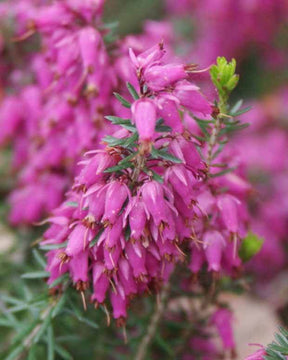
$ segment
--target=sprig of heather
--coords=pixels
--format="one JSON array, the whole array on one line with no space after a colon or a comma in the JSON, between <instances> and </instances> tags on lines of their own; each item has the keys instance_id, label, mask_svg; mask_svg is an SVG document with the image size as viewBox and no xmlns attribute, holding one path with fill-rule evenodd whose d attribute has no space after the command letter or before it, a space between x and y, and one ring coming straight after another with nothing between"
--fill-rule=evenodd
<instances>
[{"instance_id":1,"label":"sprig of heather","mask_svg":"<svg viewBox=\"0 0 288 360\"><path fill-rule=\"evenodd\" d=\"M247 233L247 218L244 205L233 192L243 192L236 181L229 181L223 174L210 172L205 160L210 134L207 129L207 142L201 142L199 137L190 131L192 121L194 125L214 122L215 109L192 81L194 68L189 65L165 63L165 52L163 44L158 44L137 56L130 50L131 65L137 75L139 92L131 84L127 84L132 99L132 103L119 94L115 94L121 105L129 110L130 116L125 119L115 116L106 117L117 129L113 134L103 138L105 149L89 151L81 162L82 170L77 177L65 203L55 210L50 220L51 225L45 234L41 246L50 250L47 254L50 286L59 288L59 280L63 274L68 273L73 284L82 295L86 307L85 292L92 289L91 301L97 306L103 306L108 315L112 305L113 316L119 325L124 325L130 300L136 295L157 291L167 282L177 263L183 263L194 279L204 266L216 278L220 272L235 275L242 263L238 253L240 241ZM224 346L233 351L234 343L226 339L220 324L218 333L225 338ZM226 312L220 309L213 319L215 325L229 322L231 318L218 322L221 314Z\"/></svg>"}]
</instances>

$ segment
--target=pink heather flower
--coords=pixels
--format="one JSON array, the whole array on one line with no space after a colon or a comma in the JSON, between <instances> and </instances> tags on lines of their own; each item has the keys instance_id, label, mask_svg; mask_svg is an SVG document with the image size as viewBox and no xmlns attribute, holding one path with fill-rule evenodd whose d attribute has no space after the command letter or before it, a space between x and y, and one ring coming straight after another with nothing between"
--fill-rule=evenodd
<instances>
[{"instance_id":1,"label":"pink heather flower","mask_svg":"<svg viewBox=\"0 0 288 360\"><path fill-rule=\"evenodd\" d=\"M111 295L110 295L112 307L113 307L113 317L116 319L122 318L126 318L127 316L127 310L126 312L127 306L127 301L125 295L124 290L120 284L118 284L117 288L116 286L116 291L111 291Z\"/></svg>"},{"instance_id":2,"label":"pink heather flower","mask_svg":"<svg viewBox=\"0 0 288 360\"><path fill-rule=\"evenodd\" d=\"M145 250L143 247L139 242L135 242L134 244L130 242L127 246L126 248L127 258L131 267L133 270L133 274L135 278L138 278L146 274L147 274L146 266L145 265L146 262L145 255L146 257Z\"/></svg>"},{"instance_id":3,"label":"pink heather flower","mask_svg":"<svg viewBox=\"0 0 288 360\"><path fill-rule=\"evenodd\" d=\"M84 167L77 178L78 186L83 186L87 187L96 182L97 180L102 178L104 170L115 165L116 165L117 158L116 158L105 151L97 151L95 155L90 158L90 159L82 161L81 164L86 164L89 166Z\"/></svg>"},{"instance_id":4,"label":"pink heather flower","mask_svg":"<svg viewBox=\"0 0 288 360\"><path fill-rule=\"evenodd\" d=\"M70 23L73 18L72 14L65 8L64 4L58 3L54 3L53 5L45 6L41 7L33 20L35 23L36 28L42 31L47 32L51 32L57 26L66 26Z\"/></svg>"},{"instance_id":5,"label":"pink heather flower","mask_svg":"<svg viewBox=\"0 0 288 360\"><path fill-rule=\"evenodd\" d=\"M73 282L75 284L79 282L84 282L84 283L88 282L88 251L87 251L79 253L77 256L75 256L70 260L68 265L69 267L69 271L70 271Z\"/></svg>"},{"instance_id":6,"label":"pink heather flower","mask_svg":"<svg viewBox=\"0 0 288 360\"><path fill-rule=\"evenodd\" d=\"M211 116L212 112L212 106L199 91L199 87L191 83L186 80L183 80L177 84L173 93L179 100L182 106L186 107L197 117L201 118L205 118Z\"/></svg>"},{"instance_id":7,"label":"pink heather flower","mask_svg":"<svg viewBox=\"0 0 288 360\"><path fill-rule=\"evenodd\" d=\"M164 197L164 191L162 185L155 181L149 181L144 184L141 189L141 193L143 200L144 205L149 217L151 216L156 226L160 226L161 223L168 223L168 213L170 210L166 201Z\"/></svg>"},{"instance_id":8,"label":"pink heather flower","mask_svg":"<svg viewBox=\"0 0 288 360\"><path fill-rule=\"evenodd\" d=\"M196 182L191 173L184 167L186 166L179 164L181 165L175 165L170 167L167 171L165 175L165 179L167 183L171 184L173 189L183 200L188 207L192 205L195 199L195 194L193 190L193 186Z\"/></svg>"},{"instance_id":9,"label":"pink heather flower","mask_svg":"<svg viewBox=\"0 0 288 360\"><path fill-rule=\"evenodd\" d=\"M97 17L102 14L103 8L105 1L106 0L68 0L68 3L71 8L75 11L80 13L85 16L85 17L89 22L93 20L93 17L97 16Z\"/></svg>"},{"instance_id":10,"label":"pink heather flower","mask_svg":"<svg viewBox=\"0 0 288 360\"><path fill-rule=\"evenodd\" d=\"M224 349L231 349L231 350L235 348L235 343L233 334L232 323L232 315L231 311L225 308L220 308L222 309L218 309L212 316L211 319L211 323L216 327L223 344Z\"/></svg>"},{"instance_id":11,"label":"pink heather flower","mask_svg":"<svg viewBox=\"0 0 288 360\"><path fill-rule=\"evenodd\" d=\"M178 81L186 78L187 76L184 65L180 64L169 64L165 65L155 65L147 68L144 73L143 76L144 81L151 90L156 91L162 90L164 88L173 84Z\"/></svg>"},{"instance_id":12,"label":"pink heather flower","mask_svg":"<svg viewBox=\"0 0 288 360\"><path fill-rule=\"evenodd\" d=\"M191 252L191 256L190 260L189 269L193 272L191 273L197 274L201 269L205 262L205 256L201 248L196 245L193 245Z\"/></svg>"},{"instance_id":13,"label":"pink heather flower","mask_svg":"<svg viewBox=\"0 0 288 360\"><path fill-rule=\"evenodd\" d=\"M105 267L102 263L95 262L93 266L93 285L94 291L92 295L92 300L96 301L101 304L103 303L105 299L106 293L109 287L109 279L107 275L105 273Z\"/></svg>"},{"instance_id":14,"label":"pink heather flower","mask_svg":"<svg viewBox=\"0 0 288 360\"><path fill-rule=\"evenodd\" d=\"M130 202L135 203L133 204L131 210L125 215L128 216L129 214L129 223L131 231L131 238L137 240L138 240L145 235L144 232L145 227L147 219L147 214L146 216L145 208L143 202L140 198L135 198Z\"/></svg>"},{"instance_id":15,"label":"pink heather flower","mask_svg":"<svg viewBox=\"0 0 288 360\"><path fill-rule=\"evenodd\" d=\"M105 201L105 208L103 217L103 221L109 221L110 224L114 224L116 220L119 215L121 209L127 198L131 196L128 188L125 184L118 181L114 181L109 184L107 189Z\"/></svg>"},{"instance_id":16,"label":"pink heather flower","mask_svg":"<svg viewBox=\"0 0 288 360\"><path fill-rule=\"evenodd\" d=\"M114 226L110 227L109 226L104 230L103 234L99 240L100 241L105 238L105 246L107 250L111 249L111 250L117 246L119 242L119 238L121 237L123 228L123 217L121 216L120 215L114 224Z\"/></svg>"},{"instance_id":17,"label":"pink heather flower","mask_svg":"<svg viewBox=\"0 0 288 360\"><path fill-rule=\"evenodd\" d=\"M184 137L180 136L174 138L171 142L169 147L173 155L179 158L185 164L186 168L192 172L193 174L198 175L204 174L206 170L206 166L192 141L187 141Z\"/></svg>"},{"instance_id":18,"label":"pink heather flower","mask_svg":"<svg viewBox=\"0 0 288 360\"><path fill-rule=\"evenodd\" d=\"M233 233L237 233L239 229L239 223L238 206L240 205L240 201L236 198L230 195L226 194L218 197L217 204L217 205L219 209L223 220L227 229Z\"/></svg>"},{"instance_id":19,"label":"pink heather flower","mask_svg":"<svg viewBox=\"0 0 288 360\"><path fill-rule=\"evenodd\" d=\"M97 65L99 61L99 50L102 50L103 44L101 36L95 28L91 26L92 27L87 27L80 30L78 35L79 37L79 46L84 68L89 72L92 73L97 70Z\"/></svg>"},{"instance_id":20,"label":"pink heather flower","mask_svg":"<svg viewBox=\"0 0 288 360\"><path fill-rule=\"evenodd\" d=\"M123 285L123 287L125 291L125 295L129 297L130 296L137 293L137 287L135 283L133 273L130 264L128 260L120 257L119 262L119 280Z\"/></svg>"},{"instance_id":21,"label":"pink heather flower","mask_svg":"<svg viewBox=\"0 0 288 360\"><path fill-rule=\"evenodd\" d=\"M21 107L21 105L16 97L10 96L5 99L0 109L1 129L2 129L1 133L0 138L1 143L8 139L15 133L21 122L21 115L22 117L20 105Z\"/></svg>"},{"instance_id":22,"label":"pink heather flower","mask_svg":"<svg viewBox=\"0 0 288 360\"><path fill-rule=\"evenodd\" d=\"M261 346L261 348L254 353L245 358L245 360L263 360L265 355L266 355L266 353L265 348Z\"/></svg>"},{"instance_id":23,"label":"pink heather flower","mask_svg":"<svg viewBox=\"0 0 288 360\"><path fill-rule=\"evenodd\" d=\"M49 271L50 275L48 281L48 285L52 284L55 280L68 271L69 267L67 263L61 261L61 250L53 250L48 253L47 254L47 262L46 271Z\"/></svg>"},{"instance_id":24,"label":"pink heather flower","mask_svg":"<svg viewBox=\"0 0 288 360\"><path fill-rule=\"evenodd\" d=\"M207 260L208 264L208 270L210 271L214 271L219 272L219 271L221 267L221 259L222 253L226 245L225 241L223 237L220 232L214 230L210 231L207 231L203 236L203 246Z\"/></svg>"},{"instance_id":25,"label":"pink heather flower","mask_svg":"<svg viewBox=\"0 0 288 360\"><path fill-rule=\"evenodd\" d=\"M65 251L67 255L73 257L84 251L89 243L95 235L95 234L92 230L81 224L77 224L73 230L72 231L68 238L68 243Z\"/></svg>"},{"instance_id":26,"label":"pink heather flower","mask_svg":"<svg viewBox=\"0 0 288 360\"><path fill-rule=\"evenodd\" d=\"M133 64L136 68L143 69L148 67L152 64L158 63L163 57L165 55L165 51L162 44L157 44L145 51L140 54L136 57L133 50L130 47L129 52L130 58Z\"/></svg>"},{"instance_id":27,"label":"pink heather flower","mask_svg":"<svg viewBox=\"0 0 288 360\"><path fill-rule=\"evenodd\" d=\"M184 128L181 120L178 108L177 98L174 97L166 94L160 94L157 99L158 109L158 113L160 118L163 118L165 124L171 127L172 131L178 133L182 133Z\"/></svg>"},{"instance_id":28,"label":"pink heather flower","mask_svg":"<svg viewBox=\"0 0 288 360\"><path fill-rule=\"evenodd\" d=\"M132 112L132 119L136 126L139 136L140 140L145 141L151 141L154 135L155 131L155 127L157 118L156 111L156 106L153 100L147 99L139 99L133 103L131 110Z\"/></svg>"}]
</instances>

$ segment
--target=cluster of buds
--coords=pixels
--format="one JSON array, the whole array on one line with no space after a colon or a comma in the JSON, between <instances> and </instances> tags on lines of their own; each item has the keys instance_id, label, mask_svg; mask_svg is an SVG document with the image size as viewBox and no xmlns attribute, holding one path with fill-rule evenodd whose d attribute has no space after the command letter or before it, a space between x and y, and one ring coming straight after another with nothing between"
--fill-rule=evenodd
<instances>
[{"instance_id":1,"label":"cluster of buds","mask_svg":"<svg viewBox=\"0 0 288 360\"><path fill-rule=\"evenodd\" d=\"M246 228L244 212L241 201L233 194L223 190L223 183L229 184L229 180L210 172L211 158L208 163L200 156L201 149L211 155L211 144L201 144L190 130L192 122L199 117L212 120L213 107L191 80L193 74L191 65L165 63L165 52L163 44L158 44L137 56L130 50L131 64L139 82L139 92L129 83L128 88L133 98L132 104L120 95L115 94L123 106L130 110L130 119L113 116L106 117L118 128L113 135L104 137L105 148L88 152L81 163L82 168L66 201L53 214L49 220L52 224L45 234L42 246L54 248L47 253L48 261L47 269L50 273L49 283L52 287L60 276L68 272L75 286L83 295L85 290L92 288L91 300L98 306L103 305L107 311L107 303L112 303L113 315L120 325L124 323L130 299L136 295L157 290L166 282L177 263L190 261L187 267L195 276L203 266L208 266L208 272L218 273L223 270L230 273L242 263L238 255L239 239L245 234ZM230 180L231 184L237 188L237 181ZM186 118L191 119L186 126Z\"/></svg>"}]
</instances>

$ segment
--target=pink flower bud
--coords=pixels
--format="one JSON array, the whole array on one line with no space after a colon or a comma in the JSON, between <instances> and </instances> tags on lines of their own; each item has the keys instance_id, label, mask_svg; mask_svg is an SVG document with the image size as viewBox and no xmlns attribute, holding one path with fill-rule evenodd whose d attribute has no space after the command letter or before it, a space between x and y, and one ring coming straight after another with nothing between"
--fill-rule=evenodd
<instances>
[{"instance_id":1,"label":"pink flower bud","mask_svg":"<svg viewBox=\"0 0 288 360\"><path fill-rule=\"evenodd\" d=\"M225 225L230 232L237 233L239 229L239 221L238 206L240 205L240 201L236 198L235 197L228 194L224 194L224 195L219 196L217 201L217 205L221 213L222 218Z\"/></svg>"},{"instance_id":2,"label":"pink flower bud","mask_svg":"<svg viewBox=\"0 0 288 360\"><path fill-rule=\"evenodd\" d=\"M0 142L7 140L7 137L12 136L21 122L21 103L19 103L19 101L16 97L10 96L5 99L1 105L0 111L1 127Z\"/></svg>"},{"instance_id":3,"label":"pink flower bud","mask_svg":"<svg viewBox=\"0 0 288 360\"><path fill-rule=\"evenodd\" d=\"M142 186L141 191L142 196L144 205L148 213L150 213L156 226L159 226L161 222L168 223L167 213L169 210L164 197L164 193L162 185L155 181L151 181L147 182Z\"/></svg>"},{"instance_id":4,"label":"pink flower bud","mask_svg":"<svg viewBox=\"0 0 288 360\"><path fill-rule=\"evenodd\" d=\"M191 256L190 260L189 269L193 272L191 273L197 274L201 269L204 263L205 257L204 259L204 254L202 249L199 249L195 244L191 250Z\"/></svg>"},{"instance_id":5,"label":"pink flower bud","mask_svg":"<svg viewBox=\"0 0 288 360\"><path fill-rule=\"evenodd\" d=\"M34 20L37 28L41 31L49 32L54 30L58 26L64 26L72 22L73 16L65 7L63 4L55 3L53 5L43 6L40 10L36 12Z\"/></svg>"},{"instance_id":6,"label":"pink flower bud","mask_svg":"<svg viewBox=\"0 0 288 360\"><path fill-rule=\"evenodd\" d=\"M79 49L78 45L75 40L75 35L73 34L70 36L65 36L63 40L58 43L57 62L56 67L57 69L57 73L61 75L67 71L74 65L78 58L79 54Z\"/></svg>"},{"instance_id":7,"label":"pink flower bud","mask_svg":"<svg viewBox=\"0 0 288 360\"><path fill-rule=\"evenodd\" d=\"M245 360L263 360L265 355L267 355L264 347L260 346L262 347L259 349L254 353L245 358Z\"/></svg>"},{"instance_id":8,"label":"pink flower bud","mask_svg":"<svg viewBox=\"0 0 288 360\"><path fill-rule=\"evenodd\" d=\"M165 51L162 44L158 44L154 46L143 52L136 57L132 49L129 49L129 51L130 57L132 62L136 68L144 68L150 66L150 65L158 62L165 55Z\"/></svg>"},{"instance_id":9,"label":"pink flower bud","mask_svg":"<svg viewBox=\"0 0 288 360\"><path fill-rule=\"evenodd\" d=\"M101 36L97 30L94 27L88 26L79 31L79 45L84 68L89 70L89 72L95 71L94 67L99 61L100 52L103 45ZM96 71L99 71L98 67Z\"/></svg>"},{"instance_id":10,"label":"pink flower bud","mask_svg":"<svg viewBox=\"0 0 288 360\"><path fill-rule=\"evenodd\" d=\"M113 291L111 291L110 296L110 298L113 310L113 316L115 319L122 318L122 317L125 318L127 317L127 312L126 310L127 306L127 302L125 297L123 287L122 289L121 285L118 285L116 288L117 293L116 293Z\"/></svg>"},{"instance_id":11,"label":"pink flower bud","mask_svg":"<svg viewBox=\"0 0 288 360\"><path fill-rule=\"evenodd\" d=\"M146 223L147 218L145 212L144 205L141 199L137 199L129 214L129 223L131 231L131 238L137 240L139 240L140 237L144 235L144 230Z\"/></svg>"},{"instance_id":12,"label":"pink flower bud","mask_svg":"<svg viewBox=\"0 0 288 360\"><path fill-rule=\"evenodd\" d=\"M183 200L187 206L191 206L191 203L194 198L195 195L193 189L193 181L194 179L192 174L187 171L184 165L175 165L170 167L167 171L165 175L165 180L169 182L172 186L174 191L178 193L179 195Z\"/></svg>"},{"instance_id":13,"label":"pink flower bud","mask_svg":"<svg viewBox=\"0 0 288 360\"><path fill-rule=\"evenodd\" d=\"M59 256L62 251L60 250L52 250L47 253L47 264L46 269L50 274L48 281L48 285L52 284L55 280L68 271L68 264L66 263L62 263L61 265L61 260Z\"/></svg>"},{"instance_id":14,"label":"pink flower bud","mask_svg":"<svg viewBox=\"0 0 288 360\"><path fill-rule=\"evenodd\" d=\"M68 262L69 268L69 270L71 274L72 278L74 284L78 282L79 281L87 282L88 280L88 252L87 250L83 252L82 252L70 259L69 264Z\"/></svg>"},{"instance_id":15,"label":"pink flower bud","mask_svg":"<svg viewBox=\"0 0 288 360\"><path fill-rule=\"evenodd\" d=\"M124 258L120 258L119 261L119 279L121 283L123 286L125 293L126 296L137 293L137 288L133 275L132 269L128 261Z\"/></svg>"},{"instance_id":16,"label":"pink flower bud","mask_svg":"<svg viewBox=\"0 0 288 360\"><path fill-rule=\"evenodd\" d=\"M182 137L177 137L177 138L171 141L170 147L171 151L176 157L180 158L183 162L192 172L197 173L200 171L205 171L206 167L202 160L200 155L195 146L193 142L187 140Z\"/></svg>"},{"instance_id":17,"label":"pink flower bud","mask_svg":"<svg viewBox=\"0 0 288 360\"><path fill-rule=\"evenodd\" d=\"M184 65L180 64L169 64L165 65L158 65L149 67L144 73L144 79L146 84L151 90L155 91L159 91L164 89L165 87L173 85L175 82L186 78L187 74L184 68Z\"/></svg>"},{"instance_id":18,"label":"pink flower bud","mask_svg":"<svg viewBox=\"0 0 288 360\"><path fill-rule=\"evenodd\" d=\"M88 244L93 238L95 235L93 231L85 226L81 224L77 224L70 234L68 238L68 243L65 252L68 256L72 256L70 257L76 256L81 252L83 252Z\"/></svg>"},{"instance_id":19,"label":"pink flower bud","mask_svg":"<svg viewBox=\"0 0 288 360\"><path fill-rule=\"evenodd\" d=\"M131 109L132 113L132 120L135 124L139 135L140 140L145 141L151 141L154 135L155 131L155 127L157 118L156 111L156 106L153 100L147 98L143 99L140 99L134 102Z\"/></svg>"},{"instance_id":20,"label":"pink flower bud","mask_svg":"<svg viewBox=\"0 0 288 360\"><path fill-rule=\"evenodd\" d=\"M111 223L109 224L114 224L119 215L119 213L127 198L130 197L130 192L129 188L125 184L118 181L112 181L108 186L108 188L106 194L105 205L105 209L103 217L103 221L107 221L107 220Z\"/></svg>"},{"instance_id":21,"label":"pink flower bud","mask_svg":"<svg viewBox=\"0 0 288 360\"><path fill-rule=\"evenodd\" d=\"M105 207L105 202L107 189L108 188L99 183L99 190L89 195L86 200L83 207L88 206L89 208L89 215L92 215L98 223L101 219L104 213Z\"/></svg>"},{"instance_id":22,"label":"pink flower bud","mask_svg":"<svg viewBox=\"0 0 288 360\"><path fill-rule=\"evenodd\" d=\"M69 7L71 7L74 11L79 12L80 12L82 16L83 14L87 20L87 21L91 22L94 16L97 15L101 15L103 8L105 0L68 0Z\"/></svg>"},{"instance_id":23,"label":"pink flower bud","mask_svg":"<svg viewBox=\"0 0 288 360\"><path fill-rule=\"evenodd\" d=\"M172 97L163 95L159 95L157 99L158 107L158 111L159 117L163 118L165 124L171 127L172 131L175 132L182 133L183 131L183 126L179 113L177 104L174 98Z\"/></svg>"},{"instance_id":24,"label":"pink flower bud","mask_svg":"<svg viewBox=\"0 0 288 360\"><path fill-rule=\"evenodd\" d=\"M127 255L127 258L133 270L133 275L137 278L144 274L147 274L147 272L145 264L145 252L143 247L139 242L135 242L133 245L130 241L126 246L125 250Z\"/></svg>"},{"instance_id":25,"label":"pink flower bud","mask_svg":"<svg viewBox=\"0 0 288 360\"><path fill-rule=\"evenodd\" d=\"M115 165L116 163L115 158L111 156L111 155L104 151L100 151L102 152L99 152L94 156L91 159L85 160L80 164L86 165L82 170L79 175L77 179L77 183L81 185L84 184L87 186L89 186L98 181L102 176L102 172L107 168Z\"/></svg>"},{"instance_id":26,"label":"pink flower bud","mask_svg":"<svg viewBox=\"0 0 288 360\"><path fill-rule=\"evenodd\" d=\"M120 243L120 237L122 233L123 229L123 216L119 216L115 223L114 223L112 227L107 227L105 230L105 246L110 249L111 247L111 249Z\"/></svg>"},{"instance_id":27,"label":"pink flower bud","mask_svg":"<svg viewBox=\"0 0 288 360\"><path fill-rule=\"evenodd\" d=\"M93 264L93 289L92 300L97 300L100 304L104 302L106 293L109 287L109 280L107 276L104 272L105 269L103 264L97 262Z\"/></svg>"},{"instance_id":28,"label":"pink flower bud","mask_svg":"<svg viewBox=\"0 0 288 360\"><path fill-rule=\"evenodd\" d=\"M212 108L210 104L200 92L197 86L184 80L184 81L178 83L175 88L174 94L180 101L181 105L186 107L197 117L204 118L202 117L210 116L212 112Z\"/></svg>"},{"instance_id":29,"label":"pink flower bud","mask_svg":"<svg viewBox=\"0 0 288 360\"><path fill-rule=\"evenodd\" d=\"M208 271L214 271L218 272L220 271L221 263L222 252L226 244L224 239L222 235L217 231L212 230L205 232L205 233L203 237L203 246L207 261L208 261Z\"/></svg>"},{"instance_id":30,"label":"pink flower bud","mask_svg":"<svg viewBox=\"0 0 288 360\"><path fill-rule=\"evenodd\" d=\"M211 321L216 327L223 344L224 349L234 349L235 347L235 343L233 334L232 323L233 316L230 310L223 308L221 308L214 313L211 318Z\"/></svg>"}]
</instances>

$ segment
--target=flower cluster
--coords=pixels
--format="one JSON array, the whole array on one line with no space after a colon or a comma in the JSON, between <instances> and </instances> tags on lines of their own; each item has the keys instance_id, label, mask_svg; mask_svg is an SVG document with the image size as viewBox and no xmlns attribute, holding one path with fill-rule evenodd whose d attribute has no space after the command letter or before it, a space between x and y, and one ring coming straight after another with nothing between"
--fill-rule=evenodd
<instances>
[{"instance_id":1,"label":"flower cluster","mask_svg":"<svg viewBox=\"0 0 288 360\"><path fill-rule=\"evenodd\" d=\"M238 255L239 240L246 234L246 215L244 206L236 194L241 186L237 177L229 179L213 170L213 162L217 155L214 145L215 133L208 145L200 143L194 130L198 121L213 122L213 107L193 82L193 66L166 62L163 44L158 44L136 56L130 49L131 66L136 74L139 92L129 83L128 87L133 99L132 105L121 96L116 94L122 105L130 111L129 119L112 116L106 118L119 127L113 135L104 137L105 148L88 152L81 163L82 169L77 177L65 203L55 210L49 220L52 224L45 234L42 246L54 247L47 253L50 276L48 281L51 286L61 275L68 272L77 290L83 293L92 285L92 302L105 306L109 298L112 305L114 318L122 325L127 315L127 307L132 296L159 289L163 282L167 281L177 262L183 262L186 257L190 258L188 267L195 277L204 265L208 267L208 271L216 274L222 271L232 274L242 263ZM231 188L231 192L223 190L225 185Z\"/></svg>"}]
</instances>

